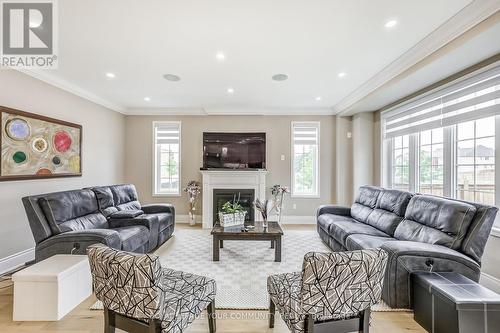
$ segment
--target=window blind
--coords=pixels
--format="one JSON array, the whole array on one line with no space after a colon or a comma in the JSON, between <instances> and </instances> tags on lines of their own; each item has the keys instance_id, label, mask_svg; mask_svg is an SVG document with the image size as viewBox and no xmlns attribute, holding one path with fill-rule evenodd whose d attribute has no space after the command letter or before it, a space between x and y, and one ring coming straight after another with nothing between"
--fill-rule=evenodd
<instances>
[{"instance_id":1,"label":"window blind","mask_svg":"<svg viewBox=\"0 0 500 333\"><path fill-rule=\"evenodd\" d=\"M294 144L311 145L318 145L318 124L314 123L301 123L295 122L297 123L293 123L292 129L293 131L292 135Z\"/></svg>"},{"instance_id":2,"label":"window blind","mask_svg":"<svg viewBox=\"0 0 500 333\"><path fill-rule=\"evenodd\" d=\"M155 124L155 134L156 144L178 144L180 141L180 123L170 122L159 122Z\"/></svg>"},{"instance_id":3,"label":"window blind","mask_svg":"<svg viewBox=\"0 0 500 333\"><path fill-rule=\"evenodd\" d=\"M450 85L431 94L384 112L385 126L385 137L390 138L436 128L443 127L490 116L500 114L500 64L496 63L492 68L463 80Z\"/></svg>"}]
</instances>

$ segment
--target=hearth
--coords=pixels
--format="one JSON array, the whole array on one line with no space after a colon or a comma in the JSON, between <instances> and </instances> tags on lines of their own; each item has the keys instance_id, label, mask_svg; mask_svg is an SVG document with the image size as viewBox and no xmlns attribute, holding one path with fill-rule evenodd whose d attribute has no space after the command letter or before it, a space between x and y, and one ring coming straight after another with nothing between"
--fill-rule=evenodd
<instances>
[{"instance_id":1,"label":"hearth","mask_svg":"<svg viewBox=\"0 0 500 333\"><path fill-rule=\"evenodd\" d=\"M245 219L247 221L254 221L254 214L253 203L255 199L255 190L251 189L213 189L213 218L214 224L219 221L218 214L222 207L226 202L234 200L234 198L239 199L239 203L244 207L247 212Z\"/></svg>"}]
</instances>

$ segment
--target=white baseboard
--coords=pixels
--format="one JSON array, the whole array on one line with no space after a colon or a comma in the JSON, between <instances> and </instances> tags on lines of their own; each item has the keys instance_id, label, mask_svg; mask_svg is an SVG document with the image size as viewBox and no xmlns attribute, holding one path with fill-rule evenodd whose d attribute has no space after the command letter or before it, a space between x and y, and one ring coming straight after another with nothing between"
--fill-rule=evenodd
<instances>
[{"instance_id":1,"label":"white baseboard","mask_svg":"<svg viewBox=\"0 0 500 333\"><path fill-rule=\"evenodd\" d=\"M303 216L287 215L283 215L282 218L282 223L285 224L316 224L316 216ZM189 223L189 215L176 215L176 223ZM202 222L202 216L200 215L196 215L196 224L201 224ZM273 215L269 217L269 220L273 220L273 221L277 220L277 216Z\"/></svg>"},{"instance_id":2,"label":"white baseboard","mask_svg":"<svg viewBox=\"0 0 500 333\"><path fill-rule=\"evenodd\" d=\"M187 215L176 215L175 218L175 222L178 223L189 223L189 215L185 214ZM196 224L201 224L202 222L202 216L200 215L196 215L195 218Z\"/></svg>"},{"instance_id":3,"label":"white baseboard","mask_svg":"<svg viewBox=\"0 0 500 333\"><path fill-rule=\"evenodd\" d=\"M481 273L480 282L480 284L498 293L500 293L500 279L485 273Z\"/></svg>"},{"instance_id":4,"label":"white baseboard","mask_svg":"<svg viewBox=\"0 0 500 333\"><path fill-rule=\"evenodd\" d=\"M35 247L27 249L9 256L4 258L0 259L0 275L14 270L22 266L27 262L34 260L35 256Z\"/></svg>"}]
</instances>

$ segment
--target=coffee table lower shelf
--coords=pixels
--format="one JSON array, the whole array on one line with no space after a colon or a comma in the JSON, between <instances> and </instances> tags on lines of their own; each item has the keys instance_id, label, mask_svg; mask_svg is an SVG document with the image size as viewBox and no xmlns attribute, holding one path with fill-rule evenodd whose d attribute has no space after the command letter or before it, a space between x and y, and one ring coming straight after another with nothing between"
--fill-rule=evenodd
<instances>
[{"instance_id":1,"label":"coffee table lower shelf","mask_svg":"<svg viewBox=\"0 0 500 333\"><path fill-rule=\"evenodd\" d=\"M281 262L281 235L271 235L267 236L257 235L246 235L242 236L238 234L232 235L213 235L213 261L220 261L220 248L223 248L223 241L226 240L252 241L271 241L271 248L275 248L275 262Z\"/></svg>"}]
</instances>

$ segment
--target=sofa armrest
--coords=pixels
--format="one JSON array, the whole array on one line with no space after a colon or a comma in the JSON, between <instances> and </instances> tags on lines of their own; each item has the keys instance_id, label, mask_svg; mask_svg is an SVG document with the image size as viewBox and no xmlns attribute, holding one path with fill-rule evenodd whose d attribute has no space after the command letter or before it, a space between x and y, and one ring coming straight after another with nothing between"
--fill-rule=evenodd
<instances>
[{"instance_id":1,"label":"sofa armrest","mask_svg":"<svg viewBox=\"0 0 500 333\"><path fill-rule=\"evenodd\" d=\"M117 231L106 229L87 229L89 230L71 231L62 233L49 238L37 244L36 249L36 262L43 260L55 254L86 254L86 248L92 244L101 243L113 248L121 249L121 240Z\"/></svg>"},{"instance_id":2,"label":"sofa armrest","mask_svg":"<svg viewBox=\"0 0 500 333\"><path fill-rule=\"evenodd\" d=\"M141 215L141 216L130 218L117 218L109 217L108 222L110 229L125 227L136 225L145 226L150 230L155 231L158 227L158 218L153 215Z\"/></svg>"},{"instance_id":3,"label":"sofa armrest","mask_svg":"<svg viewBox=\"0 0 500 333\"><path fill-rule=\"evenodd\" d=\"M175 207L171 204L146 204L141 206L141 209L147 214L168 213L170 213L175 216Z\"/></svg>"},{"instance_id":4,"label":"sofa armrest","mask_svg":"<svg viewBox=\"0 0 500 333\"><path fill-rule=\"evenodd\" d=\"M316 213L316 217L318 217L323 214L331 214L343 216L351 216L351 211L350 207L341 206L337 205L323 205L318 208Z\"/></svg>"}]
</instances>

